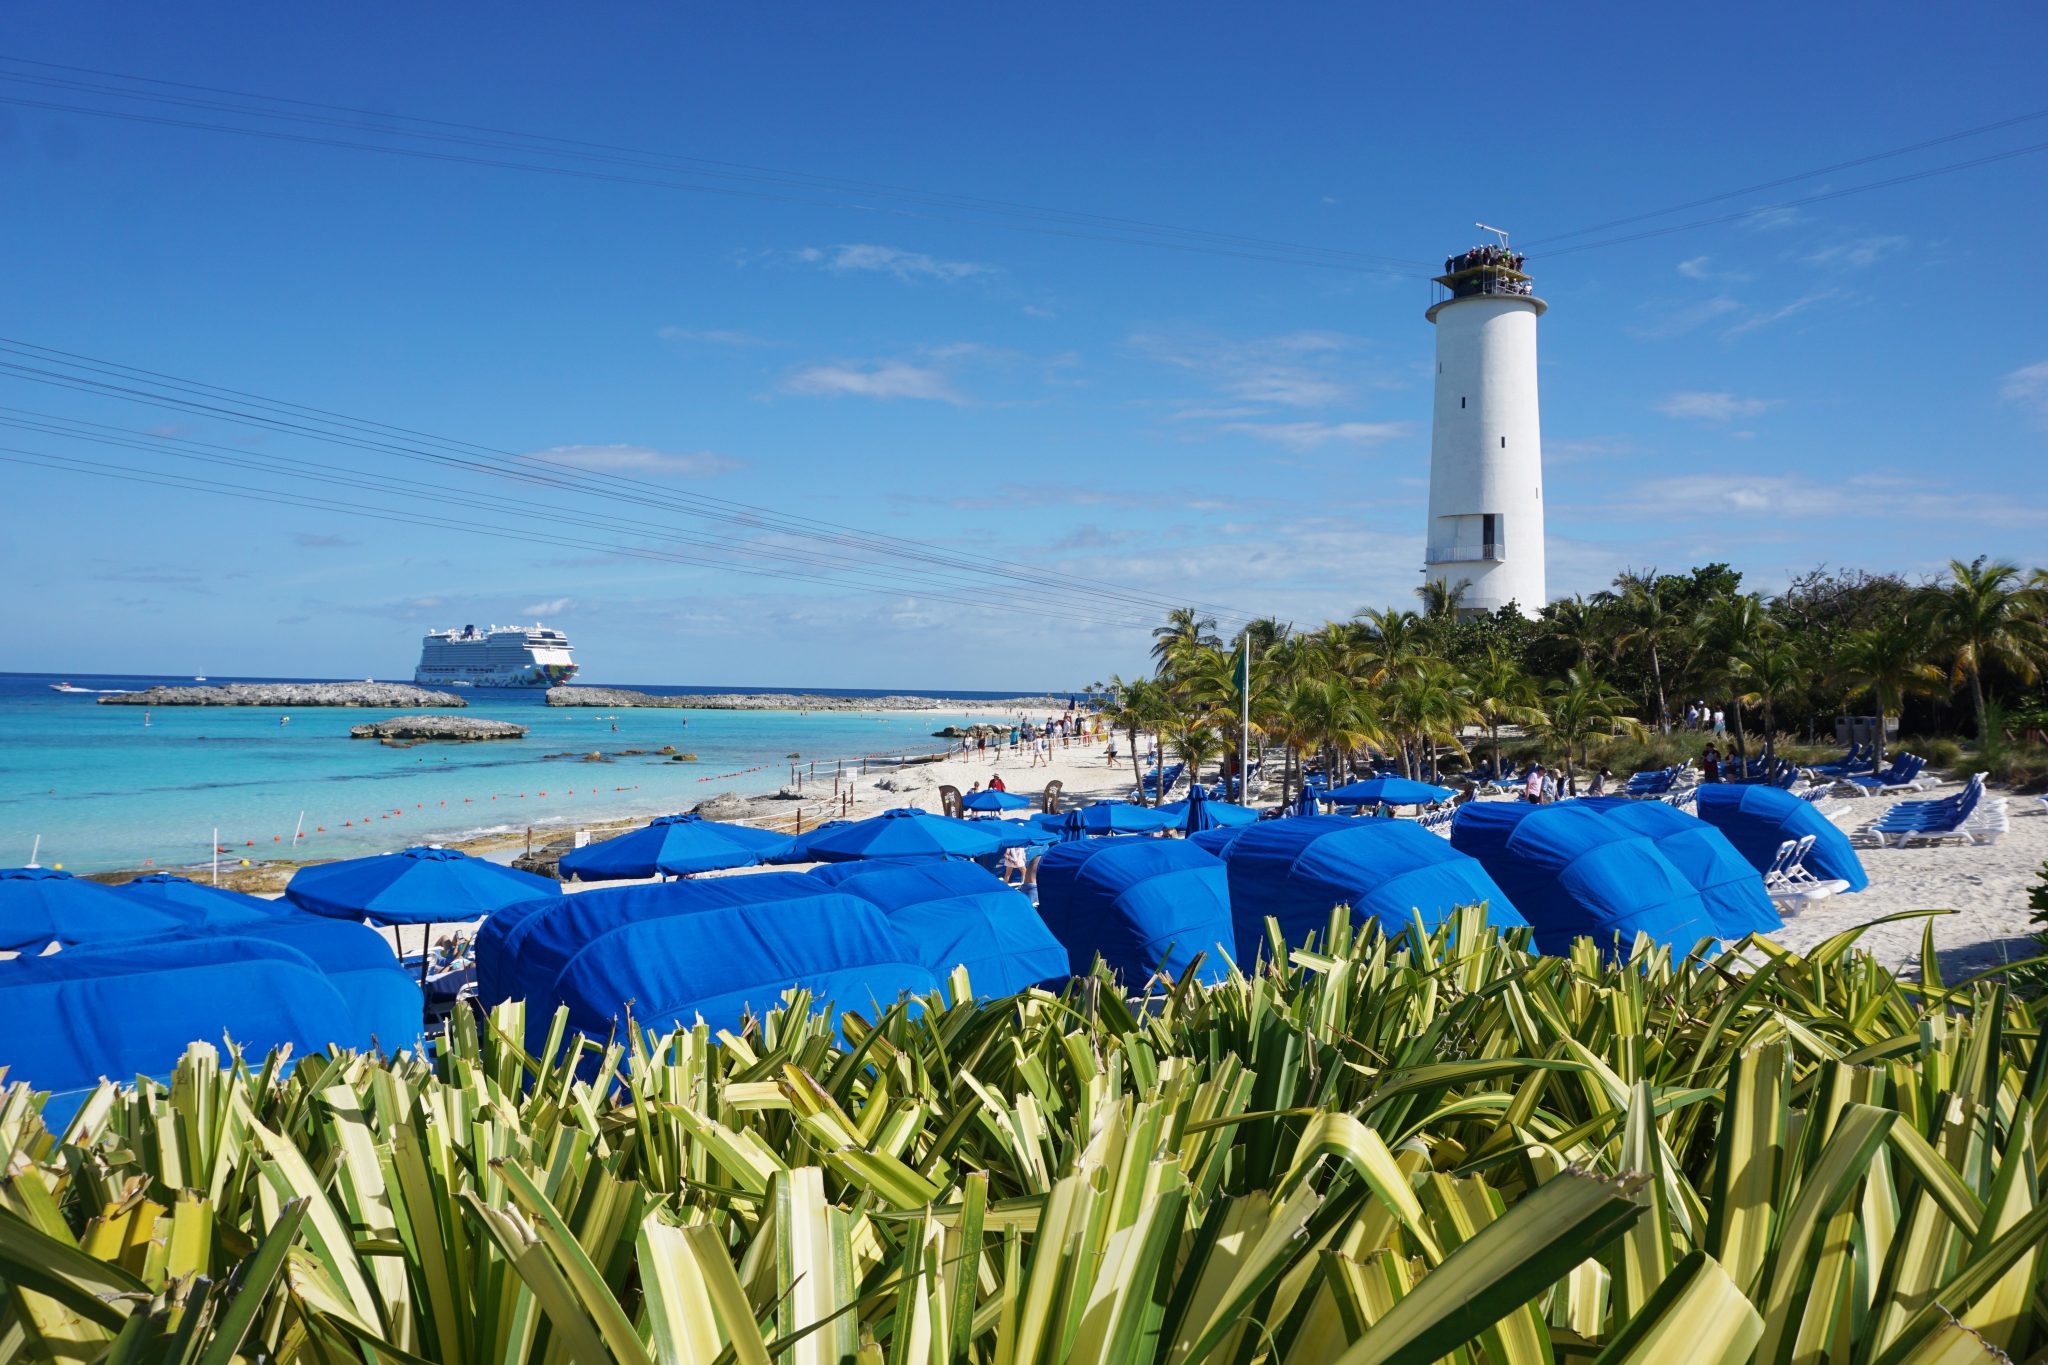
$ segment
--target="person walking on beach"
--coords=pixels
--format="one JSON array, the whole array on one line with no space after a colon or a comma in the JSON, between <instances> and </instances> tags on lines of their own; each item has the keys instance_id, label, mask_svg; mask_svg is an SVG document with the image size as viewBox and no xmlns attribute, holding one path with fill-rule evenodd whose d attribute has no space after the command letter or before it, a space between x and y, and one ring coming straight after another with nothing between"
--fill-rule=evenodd
<instances>
[{"instance_id":1,"label":"person walking on beach","mask_svg":"<svg viewBox=\"0 0 2048 1365\"><path fill-rule=\"evenodd\" d=\"M1524 775L1524 798L1531 803L1540 804L1542 800L1543 770L1539 765L1532 761Z\"/></svg>"},{"instance_id":2,"label":"person walking on beach","mask_svg":"<svg viewBox=\"0 0 2048 1365\"><path fill-rule=\"evenodd\" d=\"M1720 771L1721 761L1719 751L1713 743L1709 742L1701 754L1702 783L1718 783L1720 779Z\"/></svg>"},{"instance_id":3,"label":"person walking on beach","mask_svg":"<svg viewBox=\"0 0 2048 1365\"><path fill-rule=\"evenodd\" d=\"M1112 736L1108 744L1106 755L1106 764L1113 768L1117 765L1119 756L1116 741Z\"/></svg>"},{"instance_id":4,"label":"person walking on beach","mask_svg":"<svg viewBox=\"0 0 2048 1365\"><path fill-rule=\"evenodd\" d=\"M1027 874L1026 848L1019 845L1004 850L1002 855L1003 879L1005 885L1022 884Z\"/></svg>"},{"instance_id":5,"label":"person walking on beach","mask_svg":"<svg viewBox=\"0 0 2048 1365\"><path fill-rule=\"evenodd\" d=\"M1541 771L1539 791L1539 803L1550 804L1557 800L1559 793L1556 770L1547 768Z\"/></svg>"},{"instance_id":6,"label":"person walking on beach","mask_svg":"<svg viewBox=\"0 0 2048 1365\"><path fill-rule=\"evenodd\" d=\"M1725 734L1725 711L1717 706L1712 713L1712 728L1715 735L1720 736Z\"/></svg>"}]
</instances>

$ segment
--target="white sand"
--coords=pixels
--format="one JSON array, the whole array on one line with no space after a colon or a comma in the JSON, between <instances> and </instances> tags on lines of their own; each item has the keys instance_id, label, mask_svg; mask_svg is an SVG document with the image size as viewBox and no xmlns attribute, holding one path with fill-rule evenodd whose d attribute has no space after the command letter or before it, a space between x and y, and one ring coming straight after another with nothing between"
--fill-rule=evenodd
<instances>
[{"instance_id":1,"label":"white sand","mask_svg":"<svg viewBox=\"0 0 2048 1365\"><path fill-rule=\"evenodd\" d=\"M2048 821L2039 798L1993 790L1989 796L2008 799L2011 831L1989 846L1946 844L1858 850L1872 884L1862 892L1825 899L1786 922L1786 927L1772 938L1788 947L1802 951L1841 931L1896 913L1932 909L1954 911L1934 919L1934 938L1943 979L1952 983L1975 972L2039 954L2027 899L2048 857ZM1917 918L1873 927L1858 942L1887 966L1917 976L1925 920ZM1827 810L1837 825L1852 832L1880 816L1900 799L1931 799L1954 795L1961 787L1951 784L1935 791L1912 796L1837 800Z\"/></svg>"}]
</instances>

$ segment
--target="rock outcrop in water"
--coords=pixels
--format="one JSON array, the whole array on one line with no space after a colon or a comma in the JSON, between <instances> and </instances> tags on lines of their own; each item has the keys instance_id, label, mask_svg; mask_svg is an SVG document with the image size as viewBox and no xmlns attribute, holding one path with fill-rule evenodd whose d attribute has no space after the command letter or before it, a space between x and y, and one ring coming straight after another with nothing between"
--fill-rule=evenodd
<instances>
[{"instance_id":1,"label":"rock outcrop in water","mask_svg":"<svg viewBox=\"0 0 2048 1365\"><path fill-rule=\"evenodd\" d=\"M547 689L545 704L558 707L697 709L710 710L895 711L955 711L967 708L993 708L1037 716L1066 709L1066 699L1047 696L996 700L952 699L894 694L872 698L819 694L713 694L657 695L622 689L587 686L558 686Z\"/></svg>"},{"instance_id":2,"label":"rock outcrop in water","mask_svg":"<svg viewBox=\"0 0 2048 1365\"><path fill-rule=\"evenodd\" d=\"M468 704L461 696L405 684L370 682L339 682L331 683L259 683L194 686L162 686L125 694L101 696L98 704L156 707L210 706L409 708L426 707L463 708Z\"/></svg>"},{"instance_id":3,"label":"rock outcrop in water","mask_svg":"<svg viewBox=\"0 0 2048 1365\"><path fill-rule=\"evenodd\" d=\"M413 715L393 718L350 728L351 737L362 739L481 741L524 738L528 732L528 727L511 723L470 717L430 715Z\"/></svg>"}]
</instances>

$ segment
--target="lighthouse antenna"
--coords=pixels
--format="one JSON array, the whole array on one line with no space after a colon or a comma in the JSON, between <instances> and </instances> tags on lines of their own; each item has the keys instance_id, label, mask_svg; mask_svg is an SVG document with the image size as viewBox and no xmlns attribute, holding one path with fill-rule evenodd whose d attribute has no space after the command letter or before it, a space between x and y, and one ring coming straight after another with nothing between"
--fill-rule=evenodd
<instances>
[{"instance_id":1,"label":"lighthouse antenna","mask_svg":"<svg viewBox=\"0 0 2048 1365\"><path fill-rule=\"evenodd\" d=\"M1500 240L1500 245L1503 249L1507 248L1509 240L1509 232L1483 223L1475 223L1475 226L1484 231L1496 234Z\"/></svg>"}]
</instances>

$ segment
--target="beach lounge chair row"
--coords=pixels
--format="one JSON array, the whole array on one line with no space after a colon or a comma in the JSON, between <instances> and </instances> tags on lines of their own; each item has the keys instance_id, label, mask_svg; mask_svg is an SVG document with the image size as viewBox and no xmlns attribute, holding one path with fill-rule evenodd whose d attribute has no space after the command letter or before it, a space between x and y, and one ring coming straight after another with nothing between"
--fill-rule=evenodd
<instances>
[{"instance_id":1,"label":"beach lounge chair row","mask_svg":"<svg viewBox=\"0 0 2048 1365\"><path fill-rule=\"evenodd\" d=\"M1835 780L1852 794L1881 793L1926 790L1939 785L1940 778L1924 775L1927 764L1925 759L1909 753L1901 753L1895 757L1883 772L1851 774Z\"/></svg>"},{"instance_id":2,"label":"beach lounge chair row","mask_svg":"<svg viewBox=\"0 0 2048 1365\"><path fill-rule=\"evenodd\" d=\"M1677 790L1692 776L1690 762L1666 768L1635 773L1628 778L1619 795L1634 798L1663 797Z\"/></svg>"},{"instance_id":3,"label":"beach lounge chair row","mask_svg":"<svg viewBox=\"0 0 2048 1365\"><path fill-rule=\"evenodd\" d=\"M1874 758L1875 744L1857 744L1852 746L1843 758L1826 764L1815 765L1810 771L1817 776L1844 777L1853 773L1874 771L1875 765Z\"/></svg>"},{"instance_id":4,"label":"beach lounge chair row","mask_svg":"<svg viewBox=\"0 0 2048 1365\"><path fill-rule=\"evenodd\" d=\"M1857 841L1876 846L1903 847L1911 844L1956 839L1975 846L1993 843L2008 830L2007 802L2000 798L1986 799L1985 773L1978 773L1957 796L1935 800L1901 802L1858 832Z\"/></svg>"}]
</instances>

